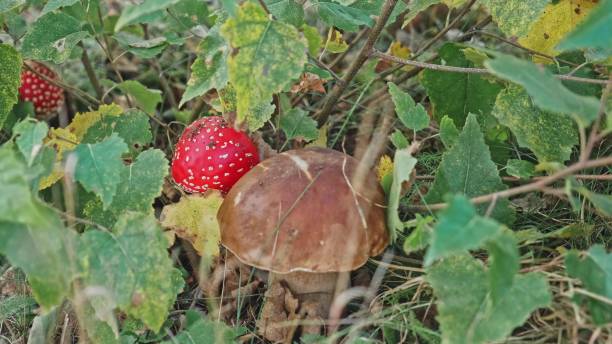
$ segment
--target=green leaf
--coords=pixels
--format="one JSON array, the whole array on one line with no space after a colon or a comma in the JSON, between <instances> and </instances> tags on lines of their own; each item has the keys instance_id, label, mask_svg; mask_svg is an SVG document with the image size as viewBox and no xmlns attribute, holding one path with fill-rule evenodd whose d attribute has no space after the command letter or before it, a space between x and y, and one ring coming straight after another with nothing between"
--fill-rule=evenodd
<instances>
[{"instance_id":1,"label":"green leaf","mask_svg":"<svg viewBox=\"0 0 612 344\"><path fill-rule=\"evenodd\" d=\"M432 5L437 4L441 2L441 0L414 0L409 3L408 7L409 11L404 17L404 21L402 27L406 26L421 12L425 10Z\"/></svg>"},{"instance_id":2,"label":"green leaf","mask_svg":"<svg viewBox=\"0 0 612 344\"><path fill-rule=\"evenodd\" d=\"M108 302L103 304L104 308L100 307L96 310L89 300L84 298L78 300L81 302L80 307L81 315L79 318L79 324L91 343L102 344L117 344L121 343L119 339L119 332L114 307L115 307L114 300L110 299L111 296L107 294L98 294L93 297L108 297ZM85 296L88 297L87 292L84 292Z\"/></svg>"},{"instance_id":3,"label":"green leaf","mask_svg":"<svg viewBox=\"0 0 612 344\"><path fill-rule=\"evenodd\" d=\"M586 19L580 23L576 29L566 36L566 37L557 47L558 49L567 50L582 48L594 48L609 49L612 45L612 0L602 0L598 6L592 10Z\"/></svg>"},{"instance_id":4,"label":"green leaf","mask_svg":"<svg viewBox=\"0 0 612 344\"><path fill-rule=\"evenodd\" d=\"M317 56L322 43L322 39L316 27L310 26L305 23L302 27L303 34L307 41L308 49L309 53L313 56ZM329 74L329 72L325 70L321 69L316 65L312 67L322 70L325 73ZM318 73L312 72L325 79L326 77ZM306 68L307 73L308 71L308 66L313 66L309 63Z\"/></svg>"},{"instance_id":5,"label":"green leaf","mask_svg":"<svg viewBox=\"0 0 612 344\"><path fill-rule=\"evenodd\" d=\"M101 141L105 138L110 136L115 133L126 142L130 150L131 156L136 156L142 149L146 145L152 142L152 138L151 127L149 123L149 118L144 112L137 110L129 110L121 116L104 116L98 121L88 128L81 142L82 143L95 143Z\"/></svg>"},{"instance_id":6,"label":"green leaf","mask_svg":"<svg viewBox=\"0 0 612 344\"><path fill-rule=\"evenodd\" d=\"M167 11L173 15L167 17L168 25L172 25L176 27L176 31L180 32L185 30L185 28L192 28L201 25L208 27L211 27L214 23L216 18L211 14L207 3L197 0L179 0L179 2L171 7L171 8Z\"/></svg>"},{"instance_id":7,"label":"green leaf","mask_svg":"<svg viewBox=\"0 0 612 344\"><path fill-rule=\"evenodd\" d=\"M117 187L120 182L120 174L124 166L120 156L128 151L128 147L124 141L114 132L110 137L99 143L93 144L81 144L76 147L75 152L77 161L74 173L75 179L88 191L96 193L101 198L105 209L110 205L116 193Z\"/></svg>"},{"instance_id":8,"label":"green leaf","mask_svg":"<svg viewBox=\"0 0 612 344\"><path fill-rule=\"evenodd\" d=\"M592 97L577 95L566 88L551 72L528 61L519 59L509 55L500 54L496 54L496 58L485 61L485 66L494 74L501 78L508 80L523 86L532 98L534 104L543 110L572 116L579 124L585 127L589 125L597 116L599 109L599 101Z\"/></svg>"},{"instance_id":9,"label":"green leaf","mask_svg":"<svg viewBox=\"0 0 612 344\"><path fill-rule=\"evenodd\" d=\"M41 15L43 15L61 8L73 5L79 1L80 0L49 0L45 5L42 11Z\"/></svg>"},{"instance_id":10,"label":"green leaf","mask_svg":"<svg viewBox=\"0 0 612 344\"><path fill-rule=\"evenodd\" d=\"M118 32L112 36L121 46L123 48L136 56L147 59L155 57L163 52L169 44L165 37L158 37L146 40L127 32Z\"/></svg>"},{"instance_id":11,"label":"green leaf","mask_svg":"<svg viewBox=\"0 0 612 344\"><path fill-rule=\"evenodd\" d=\"M402 132L397 129L390 135L390 139L393 144L396 148L397 149L404 149L408 147L409 146L409 142Z\"/></svg>"},{"instance_id":12,"label":"green leaf","mask_svg":"<svg viewBox=\"0 0 612 344\"><path fill-rule=\"evenodd\" d=\"M74 233L64 228L57 214L33 196L26 178L29 169L17 156L10 146L5 145L0 150L0 184L3 188L0 194L0 253L7 257L10 263L24 271L27 277L37 302L46 310L60 303L70 290L71 279L75 275L69 253L74 241Z\"/></svg>"},{"instance_id":13,"label":"green leaf","mask_svg":"<svg viewBox=\"0 0 612 344\"><path fill-rule=\"evenodd\" d=\"M19 7L23 5L27 2L24 0L0 0L0 14L2 14L6 12L8 12Z\"/></svg>"},{"instance_id":14,"label":"green leaf","mask_svg":"<svg viewBox=\"0 0 612 344\"><path fill-rule=\"evenodd\" d=\"M525 179L531 178L535 172L535 165L529 161L514 159L508 159L506 167L506 172L507 174L518 178Z\"/></svg>"},{"instance_id":15,"label":"green leaf","mask_svg":"<svg viewBox=\"0 0 612 344\"><path fill-rule=\"evenodd\" d=\"M0 197L0 204L17 199L30 198L26 209L21 209L9 214L4 207L0 213L0 253L5 256L11 264L23 270L26 274L34 296L38 303L46 310L60 304L70 291L70 286L73 276L76 276L69 254L75 238L73 232L64 228L56 213L31 196L28 188L21 185L21 191L25 195L7 194ZM25 165L21 165L22 169L14 171L25 174ZM4 179L5 171L0 171L0 179ZM3 193L8 192L16 190L3 190ZM13 219L6 219L12 215ZM0 160L4 164L6 160Z\"/></svg>"},{"instance_id":16,"label":"green leaf","mask_svg":"<svg viewBox=\"0 0 612 344\"><path fill-rule=\"evenodd\" d=\"M25 158L28 166L32 166L33 161L42 148L43 140L46 136L49 128L45 122L41 122L28 120L24 120L13 127L13 133L18 136L15 141L20 151Z\"/></svg>"},{"instance_id":17,"label":"green leaf","mask_svg":"<svg viewBox=\"0 0 612 344\"><path fill-rule=\"evenodd\" d=\"M396 84L389 82L387 85L393 102L395 106L395 112L402 123L408 128L417 131L429 127L429 117L426 111L421 104L416 104L412 98L408 93L402 91Z\"/></svg>"},{"instance_id":18,"label":"green leaf","mask_svg":"<svg viewBox=\"0 0 612 344\"><path fill-rule=\"evenodd\" d=\"M136 211L144 213L152 213L153 209L152 205L155 198L159 196L161 192L164 179L168 172L168 162L163 152L157 149L152 149L142 152L133 163L127 166L124 166L121 172L120 181L117 187L117 191L109 210L118 215L126 211Z\"/></svg>"},{"instance_id":19,"label":"green leaf","mask_svg":"<svg viewBox=\"0 0 612 344\"><path fill-rule=\"evenodd\" d=\"M220 35L216 26L209 31L207 36L202 40L199 46L199 53L197 58L191 66L191 75L186 88L179 105L180 108L188 101L204 94L212 89L222 89L227 84L228 80L227 60L230 50L225 40Z\"/></svg>"},{"instance_id":20,"label":"green leaf","mask_svg":"<svg viewBox=\"0 0 612 344\"><path fill-rule=\"evenodd\" d=\"M578 142L578 133L571 118L547 112L542 111L535 107L531 99L522 87L510 85L506 89L499 93L495 106L492 113L501 123L510 129L515 136L520 146L528 148L533 151L540 162L563 162L569 159L573 148Z\"/></svg>"},{"instance_id":21,"label":"green leaf","mask_svg":"<svg viewBox=\"0 0 612 344\"><path fill-rule=\"evenodd\" d=\"M434 221L434 218L430 216L424 217L419 214L415 214L415 219L411 221L406 223L406 227L410 227L414 226L414 228L410 234L405 240L403 245L403 249L406 254L421 250L425 248L429 245L433 231L430 225L430 223Z\"/></svg>"},{"instance_id":22,"label":"green leaf","mask_svg":"<svg viewBox=\"0 0 612 344\"><path fill-rule=\"evenodd\" d=\"M22 61L21 57L17 51L11 46L4 44L0 44L0 128L1 130L7 117L18 100L18 91L20 84L20 80Z\"/></svg>"},{"instance_id":23,"label":"green leaf","mask_svg":"<svg viewBox=\"0 0 612 344\"><path fill-rule=\"evenodd\" d=\"M161 344L182 344L205 343L228 344L235 343L237 337L241 335L244 331L238 327L230 327L221 322L216 322L203 317L204 316L193 310L186 311L186 328L171 339L173 341L166 341Z\"/></svg>"},{"instance_id":24,"label":"green leaf","mask_svg":"<svg viewBox=\"0 0 612 344\"><path fill-rule=\"evenodd\" d=\"M584 287L590 292L607 298L612 300L612 254L606 253L605 247L598 244L591 247L581 259L579 252L573 250L568 252L565 258L565 263L568 274L572 277L580 279ZM574 299L580 303L586 303L590 311L596 325L603 325L612 322L612 305L590 297L581 297Z\"/></svg>"},{"instance_id":25,"label":"green leaf","mask_svg":"<svg viewBox=\"0 0 612 344\"><path fill-rule=\"evenodd\" d=\"M451 199L448 208L443 211L440 215L438 223L433 232L430 247L425 255L424 262L426 266L431 265L435 260L481 247L487 241L495 237L500 233L502 228L500 224L491 219L477 216L475 208L465 196L457 195Z\"/></svg>"},{"instance_id":26,"label":"green leaf","mask_svg":"<svg viewBox=\"0 0 612 344\"><path fill-rule=\"evenodd\" d=\"M351 7L341 5L330 0L319 0L314 3L321 19L330 26L333 26L345 31L353 32L358 30L361 25L372 26L374 23L368 12L362 9Z\"/></svg>"},{"instance_id":27,"label":"green leaf","mask_svg":"<svg viewBox=\"0 0 612 344\"><path fill-rule=\"evenodd\" d=\"M174 268L166 248L168 243L154 216L135 213L127 213L120 217L112 233L90 230L83 235L80 253L89 269L84 281L87 286L102 288L112 297L118 308L134 318L142 320L145 325L156 332L160 329L178 293L182 287L182 283L176 283L180 278L180 272ZM103 309L109 301L109 297L90 295L89 299L94 309Z\"/></svg>"},{"instance_id":28,"label":"green leaf","mask_svg":"<svg viewBox=\"0 0 612 344\"><path fill-rule=\"evenodd\" d=\"M536 273L530 273L516 277L512 286L500 301L494 305L488 297L488 289L487 274L481 262L467 255L461 255L445 259L429 268L427 272L427 279L434 289L434 294L438 299L437 305L438 313L437 320L440 324L442 332L442 343L467 344L474 344L500 341L509 335L514 328L521 325L535 309L548 306L552 297L545 277Z\"/></svg>"},{"instance_id":29,"label":"green leaf","mask_svg":"<svg viewBox=\"0 0 612 344\"><path fill-rule=\"evenodd\" d=\"M270 103L262 102L264 103L257 104L253 107L249 116L246 121L247 126L253 130L256 128L261 128L266 122L270 120L276 108L274 104Z\"/></svg>"},{"instance_id":30,"label":"green leaf","mask_svg":"<svg viewBox=\"0 0 612 344\"><path fill-rule=\"evenodd\" d=\"M520 258L516 239L512 231L504 230L498 235L490 240L485 244L490 256L489 262L490 268L488 272L489 282L492 302L497 303L501 301L506 293L511 289L515 275L519 271L520 263Z\"/></svg>"},{"instance_id":31,"label":"green leaf","mask_svg":"<svg viewBox=\"0 0 612 344\"><path fill-rule=\"evenodd\" d=\"M470 197L474 197L506 189L499 176L496 166L492 161L489 149L485 142L475 116L470 114L463 129L452 146L443 156L442 161L439 165L433 185L425 198L428 203L435 203L444 201L444 195L460 193ZM505 199L498 199L492 212L491 216L501 222L510 224L514 219L514 211L509 208L509 201ZM486 213L489 203L476 206L477 212L482 215Z\"/></svg>"},{"instance_id":32,"label":"green leaf","mask_svg":"<svg viewBox=\"0 0 612 344\"><path fill-rule=\"evenodd\" d=\"M317 128L317 122L313 119L309 117L307 112L299 108L293 108L281 116L280 121L280 127L285 133L287 140L295 139L309 142L318 138L319 136L319 132Z\"/></svg>"},{"instance_id":33,"label":"green leaf","mask_svg":"<svg viewBox=\"0 0 612 344\"><path fill-rule=\"evenodd\" d=\"M436 120L440 121L443 116L448 115L457 126L463 126L466 118L469 113L477 114L481 124L492 110L497 95L501 89L500 85L480 75L467 73L453 73L431 70L425 70L422 74L422 84L425 88L433 106L433 115ZM462 51L464 46L448 43L438 50L439 56L435 63L461 67L474 67L473 63L467 59Z\"/></svg>"},{"instance_id":34,"label":"green leaf","mask_svg":"<svg viewBox=\"0 0 612 344\"><path fill-rule=\"evenodd\" d=\"M508 36L523 36L527 34L534 21L537 20L549 2L548 0L533 0L528 2L521 0L482 0L481 2L489 11L501 30Z\"/></svg>"},{"instance_id":35,"label":"green leaf","mask_svg":"<svg viewBox=\"0 0 612 344\"><path fill-rule=\"evenodd\" d=\"M280 20L299 28L304 24L304 10L302 6L297 1L293 0L264 0L265 3L268 9L274 17Z\"/></svg>"},{"instance_id":36,"label":"green leaf","mask_svg":"<svg viewBox=\"0 0 612 344\"><path fill-rule=\"evenodd\" d=\"M127 5L122 11L120 16L115 25L115 32L119 32L124 27L129 25L143 22L147 20L151 15L164 10L173 5L179 2L179 0L146 0L139 4L131 5Z\"/></svg>"},{"instance_id":37,"label":"green leaf","mask_svg":"<svg viewBox=\"0 0 612 344\"><path fill-rule=\"evenodd\" d=\"M117 85L118 88L125 93L133 97L138 106L144 111L149 114L153 115L157 106L162 100L161 91L147 88L139 82L134 80L127 80Z\"/></svg>"},{"instance_id":38,"label":"green leaf","mask_svg":"<svg viewBox=\"0 0 612 344\"><path fill-rule=\"evenodd\" d=\"M81 23L75 18L61 12L57 13L48 13L34 22L24 37L21 48L21 52L24 58L42 61L52 61L59 64L68 59L79 42L89 36L89 32L81 30Z\"/></svg>"},{"instance_id":39,"label":"green leaf","mask_svg":"<svg viewBox=\"0 0 612 344\"><path fill-rule=\"evenodd\" d=\"M447 149L451 148L456 141L460 133L455 125L453 120L448 116L444 116L440 121L440 137L442 142Z\"/></svg>"},{"instance_id":40,"label":"green leaf","mask_svg":"<svg viewBox=\"0 0 612 344\"><path fill-rule=\"evenodd\" d=\"M393 179L388 197L387 216L387 225L390 232L390 240L393 244L397 237L397 232L401 232L405 227L399 216L399 206L402 189L402 184L410 179L412 172L416 165L417 161L410 153L409 149L396 150L394 157L393 172Z\"/></svg>"},{"instance_id":41,"label":"green leaf","mask_svg":"<svg viewBox=\"0 0 612 344\"><path fill-rule=\"evenodd\" d=\"M58 308L56 307L51 310L45 314L42 314L35 317L32 322L32 325L28 334L28 344L46 344L52 342L56 334L57 326L57 322Z\"/></svg>"},{"instance_id":42,"label":"green leaf","mask_svg":"<svg viewBox=\"0 0 612 344\"><path fill-rule=\"evenodd\" d=\"M30 193L30 189L27 177L28 173L26 164L18 157L16 152L9 143L0 147L0 185L2 185L2 191L0 194L0 221L20 223L36 226L44 226L47 222L46 215L41 212L41 206Z\"/></svg>"},{"instance_id":43,"label":"green leaf","mask_svg":"<svg viewBox=\"0 0 612 344\"><path fill-rule=\"evenodd\" d=\"M257 4L250 2L245 2L240 8L236 17L228 19L222 27L221 33L231 44L233 48L239 49L238 53L230 58L228 63L230 80L236 91L238 122L244 121L257 116L255 108L266 104L265 109L269 110L272 95L283 90L292 84L292 80L299 77L306 61L306 42L295 28L285 23L270 20L263 9ZM256 124L264 124L259 120L255 120ZM259 127L253 127L249 124L251 130L255 130ZM264 111L265 115L270 111Z\"/></svg>"}]
</instances>

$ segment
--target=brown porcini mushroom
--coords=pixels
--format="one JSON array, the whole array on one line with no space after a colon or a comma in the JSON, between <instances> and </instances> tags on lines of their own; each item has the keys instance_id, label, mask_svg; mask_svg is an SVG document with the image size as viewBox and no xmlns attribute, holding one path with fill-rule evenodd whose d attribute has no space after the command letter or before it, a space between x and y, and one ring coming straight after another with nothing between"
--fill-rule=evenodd
<instances>
[{"instance_id":1,"label":"brown porcini mushroom","mask_svg":"<svg viewBox=\"0 0 612 344\"><path fill-rule=\"evenodd\" d=\"M227 195L217 215L220 226L222 244L244 263L270 272L268 291L277 289L279 284L285 287L298 301L302 310L308 309L308 318L327 319L335 290L344 287L336 285L338 273L351 271L365 264L368 258L379 254L386 248L389 239L385 224L384 194L374 174L370 172L358 186L353 180L359 162L354 158L334 150L321 148L308 148L285 152L262 162L242 177ZM260 327L260 332L270 340L281 340L278 336Z\"/></svg>"}]
</instances>

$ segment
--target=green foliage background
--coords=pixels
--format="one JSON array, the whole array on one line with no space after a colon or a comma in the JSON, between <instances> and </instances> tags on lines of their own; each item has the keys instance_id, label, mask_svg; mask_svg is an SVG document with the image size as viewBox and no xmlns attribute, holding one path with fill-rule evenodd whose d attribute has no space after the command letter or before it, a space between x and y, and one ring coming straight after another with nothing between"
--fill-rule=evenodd
<instances>
[{"instance_id":1,"label":"green foliage background","mask_svg":"<svg viewBox=\"0 0 612 344\"><path fill-rule=\"evenodd\" d=\"M187 262L188 244L171 241L159 222L160 210L180 197L168 174L174 143L186 125L203 115L221 115L256 139L258 144L277 152L309 145L326 146L357 155L377 171L387 197L387 222L392 240L389 261L372 260L363 271L387 271L367 303L351 302L347 308L356 321L330 336L304 336L302 343L345 341L352 343L396 342L481 343L503 341L510 336L525 341L612 341L612 256L609 252L612 222L611 133L612 0L601 0L596 6L584 0L470 0L308 0L219 1L219 8L199 0L147 0L127 3L108 0L0 0L0 323L0 339L28 338L28 343L56 342L65 313L76 319L75 338L92 343L229 343L253 335L258 296L243 297L232 325L220 322L200 294L201 271ZM55 118L36 117L32 105L19 99L20 74L31 60L45 63L57 72L68 101ZM553 46L537 46L535 32L557 40ZM572 9L561 21L556 14L566 7ZM21 293L7 286L22 285ZM332 111L321 110L331 101Z\"/></svg>"}]
</instances>

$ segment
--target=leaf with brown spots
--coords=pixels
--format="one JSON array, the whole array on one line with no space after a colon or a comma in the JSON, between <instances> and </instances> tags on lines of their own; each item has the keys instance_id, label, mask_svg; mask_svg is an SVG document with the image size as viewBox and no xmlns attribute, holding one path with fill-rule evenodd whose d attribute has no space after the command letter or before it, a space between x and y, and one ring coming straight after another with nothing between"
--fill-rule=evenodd
<instances>
[{"instance_id":1,"label":"leaf with brown spots","mask_svg":"<svg viewBox=\"0 0 612 344\"><path fill-rule=\"evenodd\" d=\"M556 3L551 3L547 5L538 20L532 24L531 28L525 36L519 39L519 43L528 48L547 54L555 56L560 53L554 49L556 45L584 19L593 7L597 5L595 1L589 0L561 0ZM538 62L552 63L549 59L538 58Z\"/></svg>"}]
</instances>

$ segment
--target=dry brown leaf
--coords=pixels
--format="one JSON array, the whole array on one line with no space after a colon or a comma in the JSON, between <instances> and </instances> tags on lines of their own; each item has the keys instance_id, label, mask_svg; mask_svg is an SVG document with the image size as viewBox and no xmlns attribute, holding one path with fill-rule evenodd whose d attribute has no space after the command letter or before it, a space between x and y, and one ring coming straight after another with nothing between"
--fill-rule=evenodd
<instances>
[{"instance_id":1,"label":"dry brown leaf","mask_svg":"<svg viewBox=\"0 0 612 344\"><path fill-rule=\"evenodd\" d=\"M324 85L325 82L318 75L311 73L306 72L302 74L301 78L299 83L292 85L291 92L295 94L302 92L307 92L312 91L322 93L326 93Z\"/></svg>"}]
</instances>

